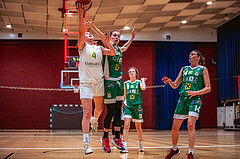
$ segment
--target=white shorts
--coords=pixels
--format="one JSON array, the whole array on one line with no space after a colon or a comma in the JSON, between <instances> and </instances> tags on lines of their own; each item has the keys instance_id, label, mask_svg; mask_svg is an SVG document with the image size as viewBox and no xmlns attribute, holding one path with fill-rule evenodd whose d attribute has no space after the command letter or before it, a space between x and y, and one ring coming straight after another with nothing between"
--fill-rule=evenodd
<instances>
[{"instance_id":1,"label":"white shorts","mask_svg":"<svg viewBox=\"0 0 240 159\"><path fill-rule=\"evenodd\" d=\"M104 82L102 81L97 81L99 82L91 83L80 83L80 99L93 99L93 96L104 96Z\"/></svg>"}]
</instances>

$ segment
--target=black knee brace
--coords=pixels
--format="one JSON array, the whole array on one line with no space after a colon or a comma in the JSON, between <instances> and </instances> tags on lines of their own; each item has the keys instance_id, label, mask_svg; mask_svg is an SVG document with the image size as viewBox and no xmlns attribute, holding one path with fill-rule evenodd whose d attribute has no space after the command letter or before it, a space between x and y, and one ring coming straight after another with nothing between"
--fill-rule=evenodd
<instances>
[{"instance_id":1,"label":"black knee brace","mask_svg":"<svg viewBox=\"0 0 240 159\"><path fill-rule=\"evenodd\" d=\"M114 118L114 126L119 127L121 127L121 113L122 101L117 101L115 109Z\"/></svg>"},{"instance_id":2,"label":"black knee brace","mask_svg":"<svg viewBox=\"0 0 240 159\"><path fill-rule=\"evenodd\" d=\"M110 125L112 118L114 115L116 104L116 103L112 104L106 104L107 112L107 113L104 120L104 128L109 129L110 127Z\"/></svg>"}]
</instances>

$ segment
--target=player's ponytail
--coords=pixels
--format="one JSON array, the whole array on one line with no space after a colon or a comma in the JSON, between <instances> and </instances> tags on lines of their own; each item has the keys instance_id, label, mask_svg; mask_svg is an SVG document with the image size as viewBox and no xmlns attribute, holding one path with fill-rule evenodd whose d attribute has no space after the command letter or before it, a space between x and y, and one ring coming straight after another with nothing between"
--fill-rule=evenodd
<instances>
[{"instance_id":1,"label":"player's ponytail","mask_svg":"<svg viewBox=\"0 0 240 159\"><path fill-rule=\"evenodd\" d=\"M200 65L204 66L205 64L205 57L203 57L202 53L198 50L194 50L192 51L196 52L198 57L200 56L199 65Z\"/></svg>"}]
</instances>

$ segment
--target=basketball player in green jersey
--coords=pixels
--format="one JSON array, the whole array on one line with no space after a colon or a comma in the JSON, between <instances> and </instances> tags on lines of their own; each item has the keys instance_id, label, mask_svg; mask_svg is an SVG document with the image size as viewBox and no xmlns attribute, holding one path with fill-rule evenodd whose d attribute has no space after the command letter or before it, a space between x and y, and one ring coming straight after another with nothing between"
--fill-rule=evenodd
<instances>
[{"instance_id":1,"label":"basketball player in green jersey","mask_svg":"<svg viewBox=\"0 0 240 159\"><path fill-rule=\"evenodd\" d=\"M112 152L111 151L109 143L109 139L108 134L110 130L109 130L112 118L114 117L114 123L113 127L115 131L115 137L112 142L118 149L123 150L125 150L124 149L121 138L120 139L121 119L121 111L122 103L124 99L124 88L122 78L122 72L121 68L122 62L122 53L126 51L128 49L136 35L135 28L132 31L132 36L130 40L121 47L118 46L118 45L120 41L120 34L119 32L115 30L110 33L110 39L114 48L116 52L116 55L111 57L109 56L104 56L103 59L104 78L105 78L104 82L105 90L104 103L106 104L107 112L107 113L104 120L104 135L101 139L102 145L103 150L108 153ZM104 45L106 44L105 40L104 35L92 22L88 22L87 26L90 26L93 31L100 37ZM94 114L94 118L90 124L97 125L93 123L96 122L98 118L97 117L101 115L98 113L99 114Z\"/></svg>"},{"instance_id":2,"label":"basketball player in green jersey","mask_svg":"<svg viewBox=\"0 0 240 159\"><path fill-rule=\"evenodd\" d=\"M188 159L193 159L193 152L195 141L196 136L195 129L195 124L197 119L198 119L202 103L202 95L211 92L211 86L210 82L209 75L207 68L203 66L204 64L204 58L199 50L194 50L190 53L189 58L190 66L184 66L180 71L178 76L174 82L170 79L166 77L162 79L165 84L169 84L175 90L180 84L182 82L181 90L180 91L180 96L175 110L174 119L172 127L172 147L169 154L164 159L171 159L174 155L181 154L177 146L179 134L179 130L184 119L188 118L188 138L189 148Z\"/></svg>"},{"instance_id":3,"label":"basketball player in green jersey","mask_svg":"<svg viewBox=\"0 0 240 159\"><path fill-rule=\"evenodd\" d=\"M146 82L147 78L141 78L141 80L136 79L139 77L139 73L138 69L134 67L130 67L128 71L130 79L129 81L124 82L124 100L125 98L124 105L124 122L123 139L123 143L125 150L121 150L120 152L124 153L128 153L127 147L127 143L130 125L131 119L134 123L135 121L135 126L137 131L139 142L139 152L143 152L144 150L142 140L142 131L141 124L143 121L143 112L142 103L141 90L146 90L146 85L145 80Z\"/></svg>"}]
</instances>

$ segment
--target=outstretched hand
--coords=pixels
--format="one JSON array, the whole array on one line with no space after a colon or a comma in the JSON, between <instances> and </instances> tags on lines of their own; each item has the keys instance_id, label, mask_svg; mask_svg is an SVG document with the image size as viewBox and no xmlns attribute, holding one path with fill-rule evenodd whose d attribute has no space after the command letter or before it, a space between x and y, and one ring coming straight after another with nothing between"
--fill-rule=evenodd
<instances>
[{"instance_id":1,"label":"outstretched hand","mask_svg":"<svg viewBox=\"0 0 240 159\"><path fill-rule=\"evenodd\" d=\"M162 81L166 84L170 83L171 79L165 76L162 78Z\"/></svg>"},{"instance_id":2,"label":"outstretched hand","mask_svg":"<svg viewBox=\"0 0 240 159\"><path fill-rule=\"evenodd\" d=\"M148 78L141 78L141 80L145 82L147 79Z\"/></svg>"},{"instance_id":3,"label":"outstretched hand","mask_svg":"<svg viewBox=\"0 0 240 159\"><path fill-rule=\"evenodd\" d=\"M110 41L110 32L111 31L107 30L105 38L104 38L107 43L111 42Z\"/></svg>"}]
</instances>

